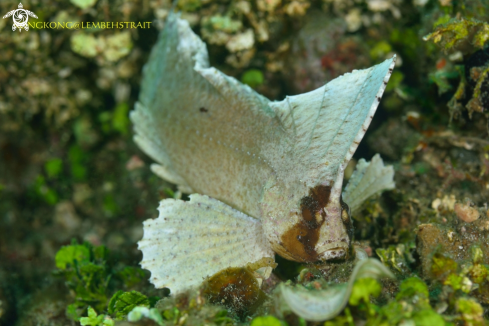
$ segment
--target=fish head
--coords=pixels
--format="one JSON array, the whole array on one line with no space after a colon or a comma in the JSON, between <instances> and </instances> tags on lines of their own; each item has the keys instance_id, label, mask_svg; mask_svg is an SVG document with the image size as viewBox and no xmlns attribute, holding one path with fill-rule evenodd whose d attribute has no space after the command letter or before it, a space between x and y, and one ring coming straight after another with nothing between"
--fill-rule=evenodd
<instances>
[{"instance_id":1,"label":"fish head","mask_svg":"<svg viewBox=\"0 0 489 326\"><path fill-rule=\"evenodd\" d=\"M341 200L341 192L337 192L328 185L319 185L308 189L308 193L302 196L292 195L283 195L280 187L273 187L266 192L262 206L264 231L274 251L281 256L289 260L300 262L313 262L337 259L347 259L349 254L353 230L348 205Z\"/></svg>"}]
</instances>

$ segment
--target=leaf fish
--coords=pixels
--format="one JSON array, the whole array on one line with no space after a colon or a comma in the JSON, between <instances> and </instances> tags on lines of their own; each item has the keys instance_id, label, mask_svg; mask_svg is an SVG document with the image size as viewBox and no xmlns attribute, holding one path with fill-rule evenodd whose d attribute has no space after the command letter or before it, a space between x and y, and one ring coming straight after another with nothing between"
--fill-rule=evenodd
<instances>
[{"instance_id":1,"label":"leaf fish","mask_svg":"<svg viewBox=\"0 0 489 326\"><path fill-rule=\"evenodd\" d=\"M311 92L295 96L287 96L283 101L271 101L235 79L210 66L206 45L177 14L171 14L144 68L140 98L130 115L135 131L135 141L142 150L158 163L151 165L152 171L162 178L178 185L180 191L191 194L189 201L166 199L160 202L158 219L144 221L144 235L138 246L143 254L142 267L151 271L151 281L157 288L168 287L175 294L197 286L207 277L229 267L238 267L265 260L273 264L275 253L287 259L299 262L311 262L345 258L348 253L352 236L350 209L357 208L365 197L394 187L392 167L385 167L377 154L371 163L361 162L342 198L342 188L345 169L370 124L395 64L395 56L373 67L348 73ZM354 205L349 209L348 200ZM354 189L362 189L359 195Z\"/></svg>"}]
</instances>

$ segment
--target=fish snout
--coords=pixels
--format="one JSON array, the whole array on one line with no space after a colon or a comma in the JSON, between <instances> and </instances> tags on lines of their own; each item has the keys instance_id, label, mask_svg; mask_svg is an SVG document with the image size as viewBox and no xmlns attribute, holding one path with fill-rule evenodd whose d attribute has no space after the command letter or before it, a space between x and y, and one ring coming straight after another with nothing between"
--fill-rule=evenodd
<instances>
[{"instance_id":1,"label":"fish snout","mask_svg":"<svg viewBox=\"0 0 489 326\"><path fill-rule=\"evenodd\" d=\"M318 260L322 260L323 261L327 260L340 259L346 259L347 257L348 250L348 246L345 242L344 247L343 245L326 250L319 254L318 255Z\"/></svg>"}]
</instances>

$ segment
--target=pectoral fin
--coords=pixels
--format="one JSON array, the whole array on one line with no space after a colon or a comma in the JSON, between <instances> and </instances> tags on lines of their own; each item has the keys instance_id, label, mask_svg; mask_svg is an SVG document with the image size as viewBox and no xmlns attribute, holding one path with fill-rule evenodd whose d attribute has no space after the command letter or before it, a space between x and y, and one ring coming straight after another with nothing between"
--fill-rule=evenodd
<instances>
[{"instance_id":1,"label":"pectoral fin","mask_svg":"<svg viewBox=\"0 0 489 326\"><path fill-rule=\"evenodd\" d=\"M262 230L261 222L236 210L220 201L203 195L192 194L189 201L166 199L160 202L158 219L144 221L144 237L139 243L139 248L143 253L142 267L152 272L151 281L157 288L169 287L174 295L192 287L200 285L205 278L229 267L239 267L256 262L266 257L275 257Z\"/></svg>"},{"instance_id":2,"label":"pectoral fin","mask_svg":"<svg viewBox=\"0 0 489 326\"><path fill-rule=\"evenodd\" d=\"M394 174L394 170L392 166L385 166L379 154L377 154L372 158L371 162L367 162L363 159L360 159L356 167L356 168L343 192L342 197L344 201L350 208L351 212L353 212L360 208L363 202L372 196L386 190L394 189L395 185L393 180Z\"/></svg>"}]
</instances>

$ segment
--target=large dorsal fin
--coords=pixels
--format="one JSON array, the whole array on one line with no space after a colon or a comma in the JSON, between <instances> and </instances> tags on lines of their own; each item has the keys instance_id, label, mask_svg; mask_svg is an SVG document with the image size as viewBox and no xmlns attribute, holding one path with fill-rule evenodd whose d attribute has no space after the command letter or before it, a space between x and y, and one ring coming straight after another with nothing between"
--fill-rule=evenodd
<instances>
[{"instance_id":1,"label":"large dorsal fin","mask_svg":"<svg viewBox=\"0 0 489 326\"><path fill-rule=\"evenodd\" d=\"M343 177L343 171L365 133L389 78L394 64L393 58L371 68L346 74L309 93L288 97L280 102L271 102L247 86L215 69L210 67L206 45L193 32L187 22L178 18L176 14L171 14L144 70L141 93L136 109L130 115L136 126L136 140L142 149L156 160L163 167L158 169L160 175L166 179L177 183L183 188L210 195L257 218L260 213L257 205L267 182L279 183L301 196L319 184L333 186L332 199L339 200Z\"/></svg>"},{"instance_id":2,"label":"large dorsal fin","mask_svg":"<svg viewBox=\"0 0 489 326\"><path fill-rule=\"evenodd\" d=\"M264 113L270 116L273 116L273 111L268 107L269 100L256 92L247 85L244 85L234 78L226 75L220 71L213 67L207 68L203 68L196 66L195 70L210 83L231 106L253 111L256 114L262 114Z\"/></svg>"},{"instance_id":3,"label":"large dorsal fin","mask_svg":"<svg viewBox=\"0 0 489 326\"><path fill-rule=\"evenodd\" d=\"M357 70L339 77L333 80L324 86L308 93L295 96L289 96L280 102L273 102L269 104L273 110L288 134L293 140L293 159L290 163L296 167L303 167L302 180L312 187L319 182L342 180L343 171L354 153L365 133L372 119L393 69L395 62L395 56L380 64L364 70Z\"/></svg>"}]
</instances>

